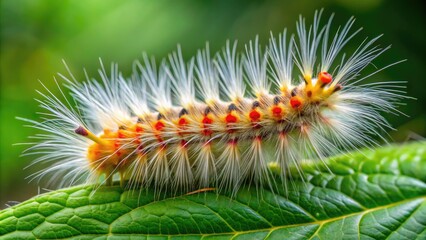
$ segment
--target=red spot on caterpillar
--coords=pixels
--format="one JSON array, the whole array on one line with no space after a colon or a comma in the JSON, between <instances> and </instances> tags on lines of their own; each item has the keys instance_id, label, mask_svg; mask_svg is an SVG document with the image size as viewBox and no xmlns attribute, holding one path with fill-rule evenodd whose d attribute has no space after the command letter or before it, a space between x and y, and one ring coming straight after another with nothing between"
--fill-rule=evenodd
<instances>
[{"instance_id":1,"label":"red spot on caterpillar","mask_svg":"<svg viewBox=\"0 0 426 240\"><path fill-rule=\"evenodd\" d=\"M236 146L238 142L238 139L236 138L234 138L230 140L229 139L228 144L229 144L233 146Z\"/></svg>"},{"instance_id":2,"label":"red spot on caterpillar","mask_svg":"<svg viewBox=\"0 0 426 240\"><path fill-rule=\"evenodd\" d=\"M249 114L249 116L251 120L252 121L254 122L260 119L261 115L260 114L257 110L252 110Z\"/></svg>"},{"instance_id":3,"label":"red spot on caterpillar","mask_svg":"<svg viewBox=\"0 0 426 240\"><path fill-rule=\"evenodd\" d=\"M142 124L138 124L140 123L136 124L135 131L138 133L143 132L143 129Z\"/></svg>"},{"instance_id":4,"label":"red spot on caterpillar","mask_svg":"<svg viewBox=\"0 0 426 240\"><path fill-rule=\"evenodd\" d=\"M186 118L183 117L179 119L178 124L181 126L187 125L189 123Z\"/></svg>"},{"instance_id":5,"label":"red spot on caterpillar","mask_svg":"<svg viewBox=\"0 0 426 240\"><path fill-rule=\"evenodd\" d=\"M165 126L165 124L160 120L158 120L154 126L155 130L159 131L163 130L163 129ZM163 139L160 134L155 134L156 137L158 142L162 144L163 144Z\"/></svg>"},{"instance_id":6,"label":"red spot on caterpillar","mask_svg":"<svg viewBox=\"0 0 426 240\"><path fill-rule=\"evenodd\" d=\"M329 73L324 71L325 72L320 72L318 75L318 80L323 84L328 84L332 81L332 77L330 73L329 75Z\"/></svg>"},{"instance_id":7,"label":"red spot on caterpillar","mask_svg":"<svg viewBox=\"0 0 426 240\"><path fill-rule=\"evenodd\" d=\"M225 119L226 122L229 123L233 123L237 122L237 117L230 113L230 114L227 115Z\"/></svg>"},{"instance_id":8,"label":"red spot on caterpillar","mask_svg":"<svg viewBox=\"0 0 426 240\"><path fill-rule=\"evenodd\" d=\"M203 124L210 124L214 121L212 119L208 117L204 117L202 121Z\"/></svg>"},{"instance_id":9,"label":"red spot on caterpillar","mask_svg":"<svg viewBox=\"0 0 426 240\"><path fill-rule=\"evenodd\" d=\"M312 96L312 91L307 91L307 96L310 97Z\"/></svg>"},{"instance_id":10,"label":"red spot on caterpillar","mask_svg":"<svg viewBox=\"0 0 426 240\"><path fill-rule=\"evenodd\" d=\"M141 136L144 129L143 128L142 124L138 123L134 126L134 130L135 132L134 137L136 137L134 141L136 144L140 144L141 142L140 136Z\"/></svg>"},{"instance_id":11,"label":"red spot on caterpillar","mask_svg":"<svg viewBox=\"0 0 426 240\"><path fill-rule=\"evenodd\" d=\"M156 126L154 126L157 131L161 131L165 126L165 124L161 121L157 121L155 125Z\"/></svg>"},{"instance_id":12,"label":"red spot on caterpillar","mask_svg":"<svg viewBox=\"0 0 426 240\"><path fill-rule=\"evenodd\" d=\"M185 117L181 117L178 122L178 124L181 130L182 130L186 129L186 125L189 123L187 119ZM184 133L184 132L179 130L178 133L178 134L182 136Z\"/></svg>"},{"instance_id":13,"label":"red spot on caterpillar","mask_svg":"<svg viewBox=\"0 0 426 240\"><path fill-rule=\"evenodd\" d=\"M117 141L114 141L114 146L117 150L119 148L121 144L119 140L115 140Z\"/></svg>"},{"instance_id":14,"label":"red spot on caterpillar","mask_svg":"<svg viewBox=\"0 0 426 240\"><path fill-rule=\"evenodd\" d=\"M116 151L117 158L118 157L120 157L122 155L121 151Z\"/></svg>"},{"instance_id":15,"label":"red spot on caterpillar","mask_svg":"<svg viewBox=\"0 0 426 240\"><path fill-rule=\"evenodd\" d=\"M76 129L75 128L75 133L76 133L82 136L88 136L88 132L84 127L80 126Z\"/></svg>"},{"instance_id":16,"label":"red spot on caterpillar","mask_svg":"<svg viewBox=\"0 0 426 240\"><path fill-rule=\"evenodd\" d=\"M206 116L202 119L203 128L205 129L202 130L202 134L206 136L208 136L212 134L214 132L208 128L208 125L212 124L213 120L210 118Z\"/></svg>"},{"instance_id":17,"label":"red spot on caterpillar","mask_svg":"<svg viewBox=\"0 0 426 240\"><path fill-rule=\"evenodd\" d=\"M205 128L202 133L204 134L202 135L208 136L212 134L213 132L213 131L207 128Z\"/></svg>"},{"instance_id":18,"label":"red spot on caterpillar","mask_svg":"<svg viewBox=\"0 0 426 240\"><path fill-rule=\"evenodd\" d=\"M227 124L228 129L227 131L228 133L232 133L236 131L235 130L232 126L232 124L236 123L238 119L237 118L236 116L231 113L230 113L225 117L225 121Z\"/></svg>"},{"instance_id":19,"label":"red spot on caterpillar","mask_svg":"<svg viewBox=\"0 0 426 240\"><path fill-rule=\"evenodd\" d=\"M290 103L290 104L293 109L297 109L301 107L302 106L302 102L300 98L296 96L292 97L291 96Z\"/></svg>"},{"instance_id":20,"label":"red spot on caterpillar","mask_svg":"<svg viewBox=\"0 0 426 240\"><path fill-rule=\"evenodd\" d=\"M187 143L187 141L183 139L182 139L180 143L181 147L186 147Z\"/></svg>"},{"instance_id":21,"label":"red spot on caterpillar","mask_svg":"<svg viewBox=\"0 0 426 240\"><path fill-rule=\"evenodd\" d=\"M115 142L114 140L114 148L115 152L114 152L117 157L119 158L123 153L120 149L122 144L120 140L116 140ZM118 162L118 159L111 158L111 162L112 161L116 160L114 161ZM119 135L121 134L117 133L117 137L119 137Z\"/></svg>"},{"instance_id":22,"label":"red spot on caterpillar","mask_svg":"<svg viewBox=\"0 0 426 240\"><path fill-rule=\"evenodd\" d=\"M119 138L126 138L125 132L124 134L122 131L123 130L119 130L117 136Z\"/></svg>"},{"instance_id":23,"label":"red spot on caterpillar","mask_svg":"<svg viewBox=\"0 0 426 240\"><path fill-rule=\"evenodd\" d=\"M281 117L283 110L280 106L274 106L272 109L272 113L274 117Z\"/></svg>"},{"instance_id":24,"label":"red spot on caterpillar","mask_svg":"<svg viewBox=\"0 0 426 240\"><path fill-rule=\"evenodd\" d=\"M261 115L257 110L253 109L249 114L249 117L252 123L253 128L256 129L263 127L259 124L258 125L259 118L260 120Z\"/></svg>"}]
</instances>

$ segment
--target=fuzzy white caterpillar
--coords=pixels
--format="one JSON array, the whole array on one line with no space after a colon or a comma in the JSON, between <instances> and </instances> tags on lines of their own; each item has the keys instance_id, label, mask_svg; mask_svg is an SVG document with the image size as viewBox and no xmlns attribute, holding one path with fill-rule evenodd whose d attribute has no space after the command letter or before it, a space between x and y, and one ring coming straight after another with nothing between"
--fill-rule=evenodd
<instances>
[{"instance_id":1,"label":"fuzzy white caterpillar","mask_svg":"<svg viewBox=\"0 0 426 240\"><path fill-rule=\"evenodd\" d=\"M69 70L70 77L62 76L77 106L65 99L61 100L48 91L39 102L45 110L42 121L25 120L44 132L34 137L40 139L23 154L39 156L33 164L49 164L46 168L30 176L34 180L50 175L50 181L62 186L83 182L99 182L101 175L107 184L111 184L113 177L119 175L122 183L127 182L129 188L153 186L158 190L189 191L200 188L211 187L236 192L244 180L258 185L271 184L269 164L278 164L284 182L290 165L298 166L301 159L319 159L349 149L377 145L373 137L381 137L381 132L390 126L380 113L385 112L399 113L395 107L404 95L396 82L381 82L362 85L358 84L375 73L360 77L363 70L376 58L389 48L374 46L378 37L363 41L352 54L342 53L343 48L360 30L350 33L354 21L353 17L333 35L331 31L332 16L324 27L320 27L321 12L316 12L313 25L307 28L302 17L297 24L297 34L288 38L286 30L277 37L271 34L268 47L261 47L256 39L245 46L244 54L237 53L237 44L228 42L223 50L212 58L208 46L188 62L184 62L180 49L158 65L144 53L142 62L135 62L132 78L126 79L119 73L117 65L112 64L109 76L101 62L100 81L89 79L81 83L75 79Z\"/></svg>"}]
</instances>

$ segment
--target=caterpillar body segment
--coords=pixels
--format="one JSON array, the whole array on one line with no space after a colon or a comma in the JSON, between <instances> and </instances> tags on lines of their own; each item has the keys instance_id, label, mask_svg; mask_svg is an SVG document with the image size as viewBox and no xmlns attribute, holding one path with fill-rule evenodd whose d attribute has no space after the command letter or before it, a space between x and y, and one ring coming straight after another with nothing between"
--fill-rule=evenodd
<instances>
[{"instance_id":1,"label":"caterpillar body segment","mask_svg":"<svg viewBox=\"0 0 426 240\"><path fill-rule=\"evenodd\" d=\"M54 163L49 167L30 176L37 179L52 174L56 178L62 178L61 185L83 182L104 182L109 185L116 176L130 188L154 186L157 191L189 192L199 189L214 189L236 192L244 181L252 184L273 186L270 168L279 169L282 180L286 182L290 166L298 166L301 160L322 158L345 150L378 144L373 137L381 137L381 132L390 126L380 114L383 111L397 113L396 107L403 96L399 85L394 82L387 82L361 85L361 81L373 74L361 77L365 68L388 48L375 47L376 38L363 42L352 54L344 54L343 48L359 31L349 33L355 19L350 19L346 25L335 33L331 31L332 18L321 28L321 12L316 12L313 25L307 28L303 17L298 22L296 36L289 36L287 30L275 37L272 33L268 46L262 47L257 38L245 46L243 53L237 53L237 43L227 42L223 50L215 55L210 53L208 45L185 63L180 48L157 66L156 62L144 54L141 62L135 62L133 75L127 79L119 73L117 65L113 64L109 75L102 64L100 72L101 80L77 81L70 72L70 78L61 75L76 102L76 107L67 101L63 102L52 94L42 94L41 107L46 110L45 117L41 122L26 120L45 133L37 136L42 140L27 150L26 154L44 153L34 163ZM61 147L67 147L67 151L57 152Z\"/></svg>"}]
</instances>

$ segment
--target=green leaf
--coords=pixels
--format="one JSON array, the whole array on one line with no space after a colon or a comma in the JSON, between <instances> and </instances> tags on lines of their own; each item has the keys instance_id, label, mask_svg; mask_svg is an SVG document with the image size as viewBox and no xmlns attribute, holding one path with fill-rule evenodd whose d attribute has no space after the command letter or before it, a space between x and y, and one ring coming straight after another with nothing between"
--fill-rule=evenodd
<instances>
[{"instance_id":1,"label":"green leaf","mask_svg":"<svg viewBox=\"0 0 426 240\"><path fill-rule=\"evenodd\" d=\"M47 193L0 212L0 239L44 239L48 238L89 239L170 239L308 239L426 239L426 142L420 142L402 146L393 146L380 149L358 152L326 160L329 171L325 166L310 163L301 166L305 175L303 179L295 172L287 192L282 187L273 192L268 190L245 187L233 198L208 191L173 197L164 196L156 200L152 191L128 191L117 186L100 188L92 195L92 186L79 186Z\"/></svg>"}]
</instances>

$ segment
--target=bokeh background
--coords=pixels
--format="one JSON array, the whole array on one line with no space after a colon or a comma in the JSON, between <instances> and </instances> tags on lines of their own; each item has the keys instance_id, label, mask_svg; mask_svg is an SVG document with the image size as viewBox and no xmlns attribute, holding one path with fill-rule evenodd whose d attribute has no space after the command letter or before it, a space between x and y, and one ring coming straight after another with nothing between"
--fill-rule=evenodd
<instances>
[{"instance_id":1,"label":"bokeh background","mask_svg":"<svg viewBox=\"0 0 426 240\"><path fill-rule=\"evenodd\" d=\"M66 73L61 59L64 59L77 77L83 80L83 67L87 70L91 76L96 76L100 57L106 63L117 62L125 75L129 75L133 59L140 59L143 51L160 59L175 49L177 44L181 44L185 58L189 58L209 40L212 51L220 50L227 39L238 39L240 43L246 43L258 34L262 43L266 43L270 31L277 33L287 27L291 32L295 32L295 22L300 14L305 15L310 23L315 10L324 8L326 19L331 13L335 13L335 25L343 25L349 17L354 15L357 19L355 28L364 27L358 38L351 42L347 48L355 48L364 37L385 34L378 42L384 46L392 44L392 48L374 63L378 68L401 59L408 59L408 61L388 69L374 76L369 80L405 80L409 97L410 95L418 100L408 100L401 110L409 116L387 116L397 131L390 132L392 142L403 142L409 139L419 139L426 136L426 81L424 74L426 67L425 8L421 1L349 0L325 0L321 1L303 0L286 1L278 0L261 1L247 0L231 1L225 0L217 1L209 0L205 1L189 0L172 1L156 0L148 1L92 0L88 1L70 0L1 0L0 67L1 75L0 108L0 209L4 208L7 201L22 201L36 194L44 185L35 183L29 183L25 178L35 170L24 169L33 159L26 157L18 157L25 147L13 144L31 141L26 137L35 134L35 130L23 127L23 123L14 117L18 116L37 120L38 105L34 99L38 97L34 89L41 89L40 80L54 91L53 77L57 72Z\"/></svg>"}]
</instances>

